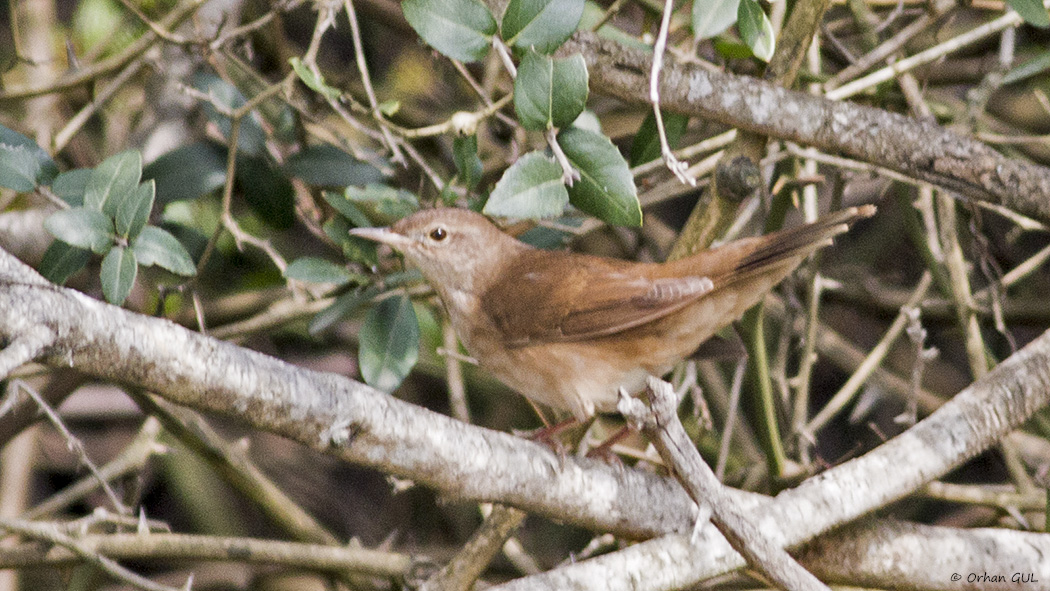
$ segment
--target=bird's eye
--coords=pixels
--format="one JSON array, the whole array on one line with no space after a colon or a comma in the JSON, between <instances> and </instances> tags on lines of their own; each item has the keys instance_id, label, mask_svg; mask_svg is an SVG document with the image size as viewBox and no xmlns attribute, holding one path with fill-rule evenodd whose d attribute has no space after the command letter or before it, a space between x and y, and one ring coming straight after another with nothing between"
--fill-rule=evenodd
<instances>
[{"instance_id":1,"label":"bird's eye","mask_svg":"<svg viewBox=\"0 0 1050 591\"><path fill-rule=\"evenodd\" d=\"M434 241L438 242L442 241L448 237L448 233L445 228L439 226L430 231L429 236Z\"/></svg>"}]
</instances>

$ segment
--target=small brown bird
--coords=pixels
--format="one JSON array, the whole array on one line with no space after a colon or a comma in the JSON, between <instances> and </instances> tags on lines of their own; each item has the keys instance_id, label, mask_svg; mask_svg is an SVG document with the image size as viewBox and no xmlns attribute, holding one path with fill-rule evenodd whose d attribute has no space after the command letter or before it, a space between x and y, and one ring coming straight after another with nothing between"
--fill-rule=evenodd
<instances>
[{"instance_id":1,"label":"small brown bird","mask_svg":"<svg viewBox=\"0 0 1050 591\"><path fill-rule=\"evenodd\" d=\"M842 210L805 225L759 237L741 239L668 263L641 263L566 252L536 249L504 233L479 213L454 208L425 210L405 218L388 228L358 228L350 234L389 245L402 253L438 293L466 350L499 380L535 402L570 411L581 422L599 412L615 412L620 388L634 394L644 387L647 375L662 376L712 335L744 313L795 268L807 255L831 243L834 236L846 232L851 222L874 215L875 207L870 205Z\"/></svg>"}]
</instances>

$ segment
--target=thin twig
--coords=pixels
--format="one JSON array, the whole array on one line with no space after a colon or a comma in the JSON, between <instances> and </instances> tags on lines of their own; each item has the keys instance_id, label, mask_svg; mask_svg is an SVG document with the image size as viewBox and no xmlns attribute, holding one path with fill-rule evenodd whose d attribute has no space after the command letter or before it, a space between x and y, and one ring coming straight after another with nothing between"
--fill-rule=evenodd
<instances>
[{"instance_id":1,"label":"thin twig","mask_svg":"<svg viewBox=\"0 0 1050 591\"><path fill-rule=\"evenodd\" d=\"M784 549L784 533L767 521L761 529L745 514L701 457L695 446L689 439L677 415L677 400L671 385L655 378L648 378L648 406L640 400L622 394L617 409L654 442L668 466L673 466L673 473L700 508L709 507L711 521L726 538L735 550L745 558L750 566L769 578L777 587L786 591L831 590L799 564Z\"/></svg>"},{"instance_id":2,"label":"thin twig","mask_svg":"<svg viewBox=\"0 0 1050 591\"><path fill-rule=\"evenodd\" d=\"M0 529L19 534L26 537L46 541L64 547L83 559L99 568L106 573L116 579L147 591L184 591L188 588L180 589L156 583L122 566L116 562L92 549L88 545L61 531L55 524L47 523L40 523L18 519L0 518Z\"/></svg>"},{"instance_id":3,"label":"thin twig","mask_svg":"<svg viewBox=\"0 0 1050 591\"><path fill-rule=\"evenodd\" d=\"M56 153L61 151L73 137L104 104L130 79L139 72L145 63L145 59L141 57L128 64L116 77L106 83L95 95L92 100L83 107L55 135L52 144L52 150Z\"/></svg>"},{"instance_id":4,"label":"thin twig","mask_svg":"<svg viewBox=\"0 0 1050 591\"><path fill-rule=\"evenodd\" d=\"M38 392L27 383L22 380L14 380L11 384L11 388L19 388L31 397L66 442L67 448L77 456L79 462L86 466L119 514L126 515L130 512L130 508L123 503L112 488L107 480L96 465L90 458L83 444L66 426L58 414L43 398Z\"/></svg>"},{"instance_id":5,"label":"thin twig","mask_svg":"<svg viewBox=\"0 0 1050 591\"><path fill-rule=\"evenodd\" d=\"M359 25L352 0L344 0L343 4L349 20L351 31L351 36L355 52L355 59L369 103L371 107L373 116L379 126L387 145L391 152L391 158L394 163L405 164L404 157L399 148L397 140L393 137L382 113L379 109L379 105L372 85L360 32Z\"/></svg>"},{"instance_id":6,"label":"thin twig","mask_svg":"<svg viewBox=\"0 0 1050 591\"><path fill-rule=\"evenodd\" d=\"M144 421L133 441L121 451L117 457L99 468L98 475L83 479L67 487L23 513L21 518L32 520L48 515L53 515L79 501L99 487L100 483L105 483L142 470L149 458L165 448L156 441L161 431L160 422L151 417Z\"/></svg>"},{"instance_id":7,"label":"thin twig","mask_svg":"<svg viewBox=\"0 0 1050 591\"><path fill-rule=\"evenodd\" d=\"M678 160L670 147L667 139L660 106L659 80L666 45L671 14L674 6L674 0L665 0L661 24L655 45L650 78L649 97L651 101L661 147L661 155L664 162L680 182L692 186L696 186L696 178L687 173L687 163Z\"/></svg>"},{"instance_id":8,"label":"thin twig","mask_svg":"<svg viewBox=\"0 0 1050 591\"><path fill-rule=\"evenodd\" d=\"M914 55L896 62L861 78L828 91L825 97L835 100L848 98L875 85L889 80L902 73L931 62L971 44L998 33L1007 28L1016 26L1024 22L1015 11L1009 11L1003 16Z\"/></svg>"},{"instance_id":9,"label":"thin twig","mask_svg":"<svg viewBox=\"0 0 1050 591\"><path fill-rule=\"evenodd\" d=\"M0 99L4 100L30 98L63 91L92 82L103 76L119 69L143 53L157 42L159 36L152 30L144 34L118 53L92 65L79 69L60 79L40 86L25 86L0 91ZM161 21L160 26L165 30L170 30L194 13L206 0L191 0L185 4L176 8Z\"/></svg>"},{"instance_id":10,"label":"thin twig","mask_svg":"<svg viewBox=\"0 0 1050 591\"><path fill-rule=\"evenodd\" d=\"M880 340L859 365L847 381L813 418L807 422L800 433L811 438L833 417L839 413L860 390L874 371L878 368L894 343L906 327L908 322L907 309L915 308L925 297L932 283L932 275L928 272L923 275L908 301Z\"/></svg>"}]
</instances>

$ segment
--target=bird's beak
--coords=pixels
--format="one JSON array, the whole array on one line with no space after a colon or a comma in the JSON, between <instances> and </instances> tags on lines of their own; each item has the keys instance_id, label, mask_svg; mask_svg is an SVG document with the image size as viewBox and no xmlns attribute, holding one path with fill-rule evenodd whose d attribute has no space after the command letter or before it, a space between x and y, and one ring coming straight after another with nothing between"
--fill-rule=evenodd
<instances>
[{"instance_id":1,"label":"bird's beak","mask_svg":"<svg viewBox=\"0 0 1050 591\"><path fill-rule=\"evenodd\" d=\"M390 246L395 249L402 252L408 248L412 242L411 239L386 227L380 228L354 228L349 231L350 235L355 236Z\"/></svg>"}]
</instances>

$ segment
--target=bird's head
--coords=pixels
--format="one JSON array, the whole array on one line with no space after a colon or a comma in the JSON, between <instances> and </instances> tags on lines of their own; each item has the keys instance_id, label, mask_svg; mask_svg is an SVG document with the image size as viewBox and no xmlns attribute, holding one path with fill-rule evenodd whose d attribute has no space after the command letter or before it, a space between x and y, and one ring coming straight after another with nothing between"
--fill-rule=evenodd
<instances>
[{"instance_id":1,"label":"bird's head","mask_svg":"<svg viewBox=\"0 0 1050 591\"><path fill-rule=\"evenodd\" d=\"M349 234L388 245L400 252L410 264L418 268L430 284L440 292L461 291L480 293L497 278L504 262L529 247L500 230L484 216L468 210L456 208L437 208L418 212L401 220L388 228L359 228L351 230Z\"/></svg>"}]
</instances>

